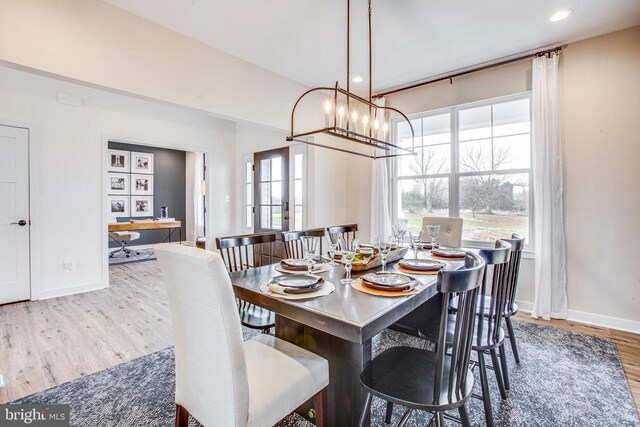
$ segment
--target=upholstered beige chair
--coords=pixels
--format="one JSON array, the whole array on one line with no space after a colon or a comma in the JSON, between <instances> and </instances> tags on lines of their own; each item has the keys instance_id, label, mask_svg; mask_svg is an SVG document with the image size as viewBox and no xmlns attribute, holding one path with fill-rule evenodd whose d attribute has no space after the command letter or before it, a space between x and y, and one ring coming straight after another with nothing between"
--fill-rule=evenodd
<instances>
[{"instance_id":1,"label":"upholstered beige chair","mask_svg":"<svg viewBox=\"0 0 640 427\"><path fill-rule=\"evenodd\" d=\"M323 424L328 376L328 362L323 358L283 340L263 334L243 343L240 323L231 282L224 264L219 254L187 246L162 244L156 250L169 295L175 343L176 377L176 426L188 426L189 413L204 426L233 426L237 427L272 426L313 396L317 423Z\"/></svg>"},{"instance_id":2,"label":"upholstered beige chair","mask_svg":"<svg viewBox=\"0 0 640 427\"><path fill-rule=\"evenodd\" d=\"M462 235L463 219L455 217L423 217L423 240L429 242L429 236L427 230L427 225L439 225L440 227L439 235L436 241L438 245L450 247L460 247L462 242Z\"/></svg>"}]
</instances>

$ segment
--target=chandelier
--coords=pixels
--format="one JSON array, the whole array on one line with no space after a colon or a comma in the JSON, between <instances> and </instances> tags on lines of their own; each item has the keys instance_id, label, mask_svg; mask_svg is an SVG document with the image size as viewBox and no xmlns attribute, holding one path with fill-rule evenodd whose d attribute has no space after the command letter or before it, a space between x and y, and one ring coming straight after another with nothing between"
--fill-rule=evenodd
<instances>
[{"instance_id":1,"label":"chandelier","mask_svg":"<svg viewBox=\"0 0 640 427\"><path fill-rule=\"evenodd\" d=\"M368 0L368 42L369 64L369 95L366 99L351 92L349 87L350 79L350 0L346 0L347 12L347 25L346 48L347 57L346 72L346 89L341 88L336 80L335 87L318 87L310 89L301 95L295 103L291 113L291 124L290 135L286 136L286 141L295 141L369 158L376 159L410 155L415 155L414 146L415 133L412 124L405 114L397 109L377 104L372 96L372 71L371 0ZM294 123L296 111L301 101L311 94L312 101L320 106L319 117L324 111L324 127L314 130L298 133L294 132ZM410 146L396 144L392 142L391 127L391 120L405 120L411 133ZM372 150L359 151L341 146L324 144L310 139L315 134L323 134L366 146Z\"/></svg>"}]
</instances>

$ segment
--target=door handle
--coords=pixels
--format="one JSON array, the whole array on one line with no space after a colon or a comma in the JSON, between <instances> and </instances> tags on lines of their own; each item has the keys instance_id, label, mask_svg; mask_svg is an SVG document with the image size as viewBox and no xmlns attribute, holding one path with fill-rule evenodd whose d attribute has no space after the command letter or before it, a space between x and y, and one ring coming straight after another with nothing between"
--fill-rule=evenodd
<instances>
[{"instance_id":1,"label":"door handle","mask_svg":"<svg viewBox=\"0 0 640 427\"><path fill-rule=\"evenodd\" d=\"M28 223L24 220L19 220L21 221L9 223L12 225L15 225L24 226Z\"/></svg>"},{"instance_id":2,"label":"door handle","mask_svg":"<svg viewBox=\"0 0 640 427\"><path fill-rule=\"evenodd\" d=\"M288 212L289 210L289 202L284 202L283 205L283 211Z\"/></svg>"}]
</instances>

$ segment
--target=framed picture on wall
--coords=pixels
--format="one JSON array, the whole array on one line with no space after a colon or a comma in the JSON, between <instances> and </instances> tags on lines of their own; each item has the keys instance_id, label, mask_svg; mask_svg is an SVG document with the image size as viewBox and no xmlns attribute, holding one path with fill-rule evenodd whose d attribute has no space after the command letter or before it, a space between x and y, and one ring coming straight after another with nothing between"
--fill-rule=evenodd
<instances>
[{"instance_id":1,"label":"framed picture on wall","mask_svg":"<svg viewBox=\"0 0 640 427\"><path fill-rule=\"evenodd\" d=\"M153 195L153 175L132 174L130 175L131 185L131 195Z\"/></svg>"},{"instance_id":2,"label":"framed picture on wall","mask_svg":"<svg viewBox=\"0 0 640 427\"><path fill-rule=\"evenodd\" d=\"M107 170L110 172L130 172L130 153L129 151L109 149L108 152L108 161Z\"/></svg>"},{"instance_id":3,"label":"framed picture on wall","mask_svg":"<svg viewBox=\"0 0 640 427\"><path fill-rule=\"evenodd\" d=\"M125 173L113 173L109 172L108 175L108 195L130 195L130 175Z\"/></svg>"},{"instance_id":4,"label":"framed picture on wall","mask_svg":"<svg viewBox=\"0 0 640 427\"><path fill-rule=\"evenodd\" d=\"M131 217L153 217L153 196L131 196Z\"/></svg>"},{"instance_id":5,"label":"framed picture on wall","mask_svg":"<svg viewBox=\"0 0 640 427\"><path fill-rule=\"evenodd\" d=\"M108 196L108 216L113 218L122 217L130 217L130 198L127 194L127 196Z\"/></svg>"},{"instance_id":6,"label":"framed picture on wall","mask_svg":"<svg viewBox=\"0 0 640 427\"><path fill-rule=\"evenodd\" d=\"M154 174L154 155L150 153L135 152L131 152L131 173L148 174Z\"/></svg>"}]
</instances>

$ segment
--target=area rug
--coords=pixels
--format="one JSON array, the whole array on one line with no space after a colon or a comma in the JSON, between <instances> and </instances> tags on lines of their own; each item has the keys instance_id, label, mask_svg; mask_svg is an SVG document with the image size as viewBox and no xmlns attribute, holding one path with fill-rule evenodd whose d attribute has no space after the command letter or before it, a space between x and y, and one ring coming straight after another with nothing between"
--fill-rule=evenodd
<instances>
[{"instance_id":1,"label":"area rug","mask_svg":"<svg viewBox=\"0 0 640 427\"><path fill-rule=\"evenodd\" d=\"M490 374L490 382L496 426L598 426L640 426L637 413L632 400L615 346L611 341L521 321L513 323L519 344L521 364L516 366L509 348L507 352L511 387L507 400L501 401L494 379ZM123 426L168 427L174 424L174 357L172 347L15 401L14 403L67 403L71 405L71 425L76 426ZM385 331L374 338L374 355L391 346L402 345L421 346L420 340L392 331ZM469 406L472 424L476 426L485 425L482 401L471 399ZM372 408L372 426L384 426L384 403L375 399ZM293 413L279 423L279 427L312 425ZM425 426L429 420L426 413L414 412L408 426ZM395 408L393 423L397 423L403 408ZM244 330L245 340L256 333L252 331ZM475 390L479 393L479 380ZM451 420L446 425L456 425Z\"/></svg>"},{"instance_id":2,"label":"area rug","mask_svg":"<svg viewBox=\"0 0 640 427\"><path fill-rule=\"evenodd\" d=\"M157 260L153 249L142 249L138 250L139 254L140 255L136 254L136 251L132 249L129 258L122 252L118 253L112 257L109 257L109 265L116 265L136 262L152 260Z\"/></svg>"}]
</instances>

